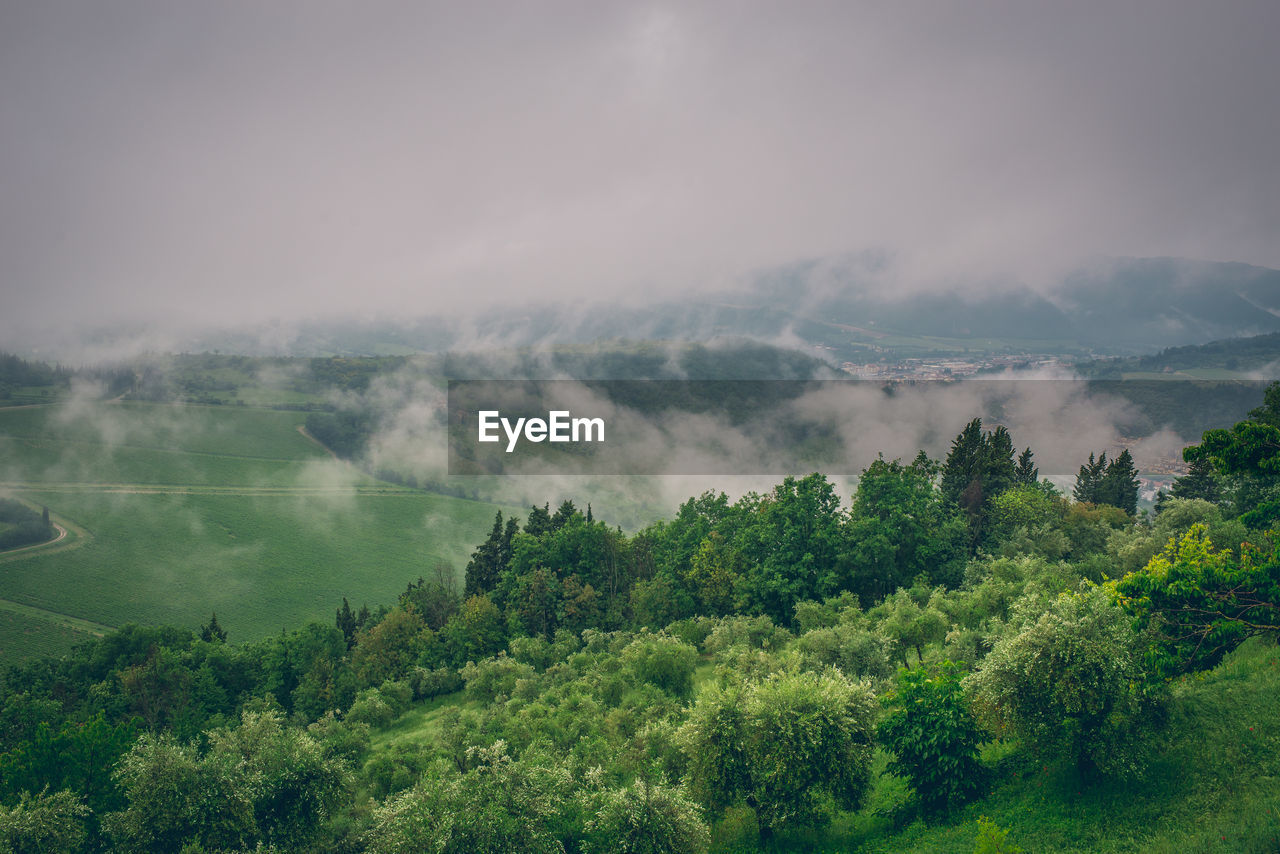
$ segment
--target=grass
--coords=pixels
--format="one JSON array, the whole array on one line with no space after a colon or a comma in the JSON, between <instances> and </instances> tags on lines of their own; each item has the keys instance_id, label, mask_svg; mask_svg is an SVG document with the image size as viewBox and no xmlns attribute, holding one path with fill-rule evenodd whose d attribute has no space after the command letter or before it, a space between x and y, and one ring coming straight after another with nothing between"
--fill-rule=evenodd
<instances>
[{"instance_id":1,"label":"grass","mask_svg":"<svg viewBox=\"0 0 1280 854\"><path fill-rule=\"evenodd\" d=\"M460 572L470 552L489 530L496 506L412 490L378 481L337 460L298 432L303 413L233 407L101 403L0 411L0 487L53 511L56 521L70 521L73 541L0 561L0 599L26 608L21 622L0 623L0 665L69 646L65 628L51 617L40 639L37 613L47 611L113 627L130 622L200 626L214 611L235 640L251 640L316 619L328 622L345 595L354 605L390 603L411 582L444 561Z\"/></svg>"},{"instance_id":2,"label":"grass","mask_svg":"<svg viewBox=\"0 0 1280 854\"><path fill-rule=\"evenodd\" d=\"M33 616L29 613L0 606L0 660L13 663L46 656L59 656L67 653L76 645L92 638L91 634L50 620L42 616Z\"/></svg>"},{"instance_id":3,"label":"grass","mask_svg":"<svg viewBox=\"0 0 1280 854\"><path fill-rule=\"evenodd\" d=\"M1023 756L1013 745L992 745L984 757L996 767L992 792L948 819L930 825L920 821L896 830L887 815L907 797L902 781L879 774L867 807L857 813L840 815L825 832L782 836L768 851L972 852L981 815L1010 831L1008 840L1028 851L1129 852L1280 852L1280 658L1280 648L1254 640L1229 657L1218 669L1175 684L1168 729L1153 740L1158 755L1144 778L1082 785L1071 767ZM730 815L716 835L722 843L740 837L741 818ZM718 844L715 850L735 850L733 845Z\"/></svg>"}]
</instances>

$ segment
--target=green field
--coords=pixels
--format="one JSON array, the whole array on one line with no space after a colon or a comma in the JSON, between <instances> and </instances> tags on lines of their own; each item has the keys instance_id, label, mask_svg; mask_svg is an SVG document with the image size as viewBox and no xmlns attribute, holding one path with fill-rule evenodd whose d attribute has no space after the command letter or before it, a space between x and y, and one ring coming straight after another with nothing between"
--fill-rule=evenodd
<instances>
[{"instance_id":1,"label":"green field","mask_svg":"<svg viewBox=\"0 0 1280 854\"><path fill-rule=\"evenodd\" d=\"M299 431L303 413L233 407L129 403L98 403L0 410L0 490L49 508L72 531L67 541L0 557L0 664L66 649L83 635L67 623L69 617L112 628L126 622L167 623L197 627L214 611L234 640L251 640L312 619L330 620L344 595L356 605L389 603L409 583L444 561L458 573L491 524L495 506L386 485L335 459Z\"/></svg>"}]
</instances>

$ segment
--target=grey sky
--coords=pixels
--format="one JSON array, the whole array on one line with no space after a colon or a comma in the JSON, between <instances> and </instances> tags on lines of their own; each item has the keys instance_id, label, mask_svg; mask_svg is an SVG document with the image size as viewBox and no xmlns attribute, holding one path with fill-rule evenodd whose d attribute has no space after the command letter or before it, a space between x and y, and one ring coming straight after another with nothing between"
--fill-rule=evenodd
<instances>
[{"instance_id":1,"label":"grey sky","mask_svg":"<svg viewBox=\"0 0 1280 854\"><path fill-rule=\"evenodd\" d=\"M28 0L0 5L0 331L128 319L171 324L244 321L348 312L403 316L523 294L573 301L629 293L675 295L725 285L762 266L874 248L891 253L896 287L977 287L1015 277L1037 283L1097 255L1179 255L1280 267L1280 66L1273 55L1280 5L1273 2L670 3L174 2Z\"/></svg>"}]
</instances>

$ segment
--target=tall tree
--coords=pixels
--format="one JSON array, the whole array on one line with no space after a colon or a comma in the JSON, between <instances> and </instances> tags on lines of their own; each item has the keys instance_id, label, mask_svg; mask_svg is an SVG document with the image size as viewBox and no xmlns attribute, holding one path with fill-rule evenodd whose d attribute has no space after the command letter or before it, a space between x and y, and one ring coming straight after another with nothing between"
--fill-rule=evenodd
<instances>
[{"instance_id":1,"label":"tall tree","mask_svg":"<svg viewBox=\"0 0 1280 854\"><path fill-rule=\"evenodd\" d=\"M529 514L524 528L525 532L535 537L540 537L552 528L552 519L549 510L549 502L542 507L533 506Z\"/></svg>"},{"instance_id":2,"label":"tall tree","mask_svg":"<svg viewBox=\"0 0 1280 854\"><path fill-rule=\"evenodd\" d=\"M216 617L216 613L212 613L210 621L201 628L200 636L203 641L225 643L228 637L227 633L219 624Z\"/></svg>"},{"instance_id":3,"label":"tall tree","mask_svg":"<svg viewBox=\"0 0 1280 854\"><path fill-rule=\"evenodd\" d=\"M1222 503L1223 491L1220 477L1210 460L1201 457L1190 462L1187 474L1176 479L1168 493L1161 491L1157 496L1155 508L1156 513L1162 512L1167 501L1171 499L1201 499L1216 504Z\"/></svg>"},{"instance_id":4,"label":"tall tree","mask_svg":"<svg viewBox=\"0 0 1280 854\"><path fill-rule=\"evenodd\" d=\"M498 510L489 536L474 551L465 570L464 592L466 596L476 595L492 590L509 561L511 529L509 525L504 527L502 512Z\"/></svg>"},{"instance_id":5,"label":"tall tree","mask_svg":"<svg viewBox=\"0 0 1280 854\"><path fill-rule=\"evenodd\" d=\"M1136 513L1139 487L1139 481L1133 459L1128 449L1124 449L1108 466L1097 491L1097 503L1105 503L1119 508L1132 515Z\"/></svg>"},{"instance_id":6,"label":"tall tree","mask_svg":"<svg viewBox=\"0 0 1280 854\"><path fill-rule=\"evenodd\" d=\"M986 497L991 498L1016 484L1016 467L1014 459L1015 452L1011 437L1007 429L1002 425L998 425L994 431L984 437L985 443L981 476Z\"/></svg>"},{"instance_id":7,"label":"tall tree","mask_svg":"<svg viewBox=\"0 0 1280 854\"><path fill-rule=\"evenodd\" d=\"M343 633L348 649L354 646L358 628L356 615L352 610L346 597L343 597L342 607L337 610L335 618L335 625Z\"/></svg>"},{"instance_id":8,"label":"tall tree","mask_svg":"<svg viewBox=\"0 0 1280 854\"><path fill-rule=\"evenodd\" d=\"M1086 503L1098 503L1098 490L1105 475L1107 464L1106 454L1104 450L1098 458L1091 452L1088 462L1080 467L1073 493L1073 497L1077 502Z\"/></svg>"},{"instance_id":9,"label":"tall tree","mask_svg":"<svg viewBox=\"0 0 1280 854\"><path fill-rule=\"evenodd\" d=\"M1038 482L1039 471L1033 461L1033 454L1031 448L1027 447L1018 457L1014 475L1015 482L1021 485L1034 485Z\"/></svg>"},{"instance_id":10,"label":"tall tree","mask_svg":"<svg viewBox=\"0 0 1280 854\"><path fill-rule=\"evenodd\" d=\"M984 454L984 441L981 418L973 418L953 441L942 470L941 488L944 495L955 503L960 504L962 495L969 489L974 480L979 478Z\"/></svg>"}]
</instances>

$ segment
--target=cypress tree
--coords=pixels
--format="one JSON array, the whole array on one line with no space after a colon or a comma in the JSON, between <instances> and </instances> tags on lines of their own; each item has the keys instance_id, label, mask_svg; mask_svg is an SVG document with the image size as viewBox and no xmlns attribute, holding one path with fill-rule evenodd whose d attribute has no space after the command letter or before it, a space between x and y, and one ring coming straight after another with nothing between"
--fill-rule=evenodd
<instances>
[{"instance_id":1,"label":"cypress tree","mask_svg":"<svg viewBox=\"0 0 1280 854\"><path fill-rule=\"evenodd\" d=\"M1083 503L1099 503L1099 489L1106 471L1107 465L1106 454L1104 450L1098 458L1091 452L1088 462L1080 467L1073 493L1074 500Z\"/></svg>"},{"instance_id":2,"label":"cypress tree","mask_svg":"<svg viewBox=\"0 0 1280 854\"><path fill-rule=\"evenodd\" d=\"M944 495L955 503L960 504L963 495L970 487L974 480L979 478L983 459L984 441L980 418L973 418L953 441L942 470L941 489Z\"/></svg>"},{"instance_id":3,"label":"cypress tree","mask_svg":"<svg viewBox=\"0 0 1280 854\"><path fill-rule=\"evenodd\" d=\"M551 516L549 510L549 502L541 508L533 506L524 527L525 532L535 537L540 537L551 529Z\"/></svg>"},{"instance_id":4,"label":"cypress tree","mask_svg":"<svg viewBox=\"0 0 1280 854\"><path fill-rule=\"evenodd\" d=\"M1105 503L1119 508L1132 515L1136 513L1139 484L1136 467L1129 451L1125 449L1109 464L1097 490L1097 499L1099 503Z\"/></svg>"},{"instance_id":5,"label":"cypress tree","mask_svg":"<svg viewBox=\"0 0 1280 854\"><path fill-rule=\"evenodd\" d=\"M504 550L504 538L509 551L509 541L504 526L502 513L498 510L489 536L474 551L465 570L464 594L468 597L489 591L496 585L502 566L502 557Z\"/></svg>"},{"instance_id":6,"label":"cypress tree","mask_svg":"<svg viewBox=\"0 0 1280 854\"><path fill-rule=\"evenodd\" d=\"M219 624L216 617L216 613L212 613L210 622L201 627L201 639L206 642L214 642L225 643L227 639L227 633Z\"/></svg>"},{"instance_id":7,"label":"cypress tree","mask_svg":"<svg viewBox=\"0 0 1280 854\"><path fill-rule=\"evenodd\" d=\"M1032 450L1028 446L1018 457L1014 475L1015 482L1020 485L1035 485L1038 481L1038 467L1034 466Z\"/></svg>"},{"instance_id":8,"label":"cypress tree","mask_svg":"<svg viewBox=\"0 0 1280 854\"><path fill-rule=\"evenodd\" d=\"M1001 425L985 437L983 465L980 476L983 484L983 491L989 496L994 496L1012 487L1016 481L1016 468L1014 460L1015 451L1010 434L1005 426Z\"/></svg>"},{"instance_id":9,"label":"cypress tree","mask_svg":"<svg viewBox=\"0 0 1280 854\"><path fill-rule=\"evenodd\" d=\"M337 610L335 620L336 627L343 633L348 649L354 646L357 627L356 617L352 610L346 597L342 598L342 607Z\"/></svg>"}]
</instances>

